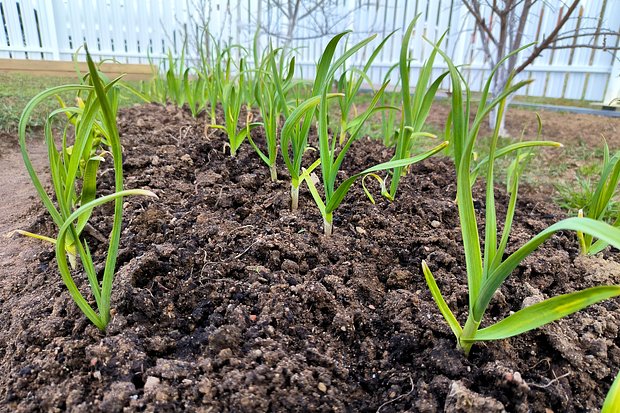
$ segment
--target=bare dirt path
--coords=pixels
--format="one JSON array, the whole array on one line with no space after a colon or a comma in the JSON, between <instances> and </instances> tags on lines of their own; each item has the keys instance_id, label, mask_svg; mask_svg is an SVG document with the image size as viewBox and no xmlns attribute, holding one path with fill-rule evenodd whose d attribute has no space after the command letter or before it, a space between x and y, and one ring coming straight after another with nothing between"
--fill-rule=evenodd
<instances>
[{"instance_id":1,"label":"bare dirt path","mask_svg":"<svg viewBox=\"0 0 620 413\"><path fill-rule=\"evenodd\" d=\"M41 248L33 248L36 242L17 235L9 236L14 230L28 227L37 216L31 213L33 206L39 202L34 188L31 183L26 169L23 163L22 156L14 136L0 135L0 237L1 241L0 256L0 289L3 290L9 286L16 275L25 270L23 263L38 252ZM46 150L43 140L31 139L28 143L32 162L37 170L44 170L46 159Z\"/></svg>"}]
</instances>

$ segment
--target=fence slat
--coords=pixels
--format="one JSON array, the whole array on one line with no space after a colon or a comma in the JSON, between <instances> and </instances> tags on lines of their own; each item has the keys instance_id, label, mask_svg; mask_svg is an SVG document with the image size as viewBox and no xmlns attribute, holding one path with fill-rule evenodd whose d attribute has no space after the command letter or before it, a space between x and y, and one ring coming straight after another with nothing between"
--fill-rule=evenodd
<instances>
[{"instance_id":1,"label":"fence slat","mask_svg":"<svg viewBox=\"0 0 620 413\"><path fill-rule=\"evenodd\" d=\"M21 51L26 46L24 43L24 35L21 28L22 22L21 24L18 8L18 3L11 1L7 1L3 3L4 7L5 16L7 23L8 43L10 44L9 51L12 47L16 52L12 53L12 58L19 58L23 59L27 58L27 52Z\"/></svg>"},{"instance_id":2,"label":"fence slat","mask_svg":"<svg viewBox=\"0 0 620 413\"><path fill-rule=\"evenodd\" d=\"M6 11L6 6L3 1L0 1L0 58L5 58L7 59L11 58L11 53L9 49L9 45L10 45L8 37L5 32L5 27L7 27L6 16L7 12Z\"/></svg>"},{"instance_id":3,"label":"fence slat","mask_svg":"<svg viewBox=\"0 0 620 413\"><path fill-rule=\"evenodd\" d=\"M0 0L0 58L70 60L75 50L86 41L92 54L100 58L113 58L126 63L147 63L149 55L157 65L170 49L176 57L180 54L186 33L194 39L197 35L193 25L203 16L207 17L209 31L222 42L250 45L256 26L260 21L268 30L285 34L289 23L284 12L272 0L214 0L208 1L186 0ZM385 36L394 30L399 30L386 44L369 73L374 84L382 82L388 70L398 59L404 29L417 13L421 14L410 44L412 63L412 85L419 72L419 67L433 49L422 37L436 41L445 31L449 31L443 45L456 64L468 64L463 73L473 90L479 90L489 71L482 48L487 39L475 30L474 19L459 0L387 0L374 3L363 0L332 0L329 13L338 22L334 30L354 29L349 45L373 33ZM529 95L594 100L609 99L618 94L617 54L604 50L578 49L547 50L519 77L535 79L522 93ZM582 14L570 19L562 32L577 28L581 33L594 29L620 30L620 1L590 0L582 2ZM298 49L299 72L306 77L313 77L316 63L330 36L317 37L312 28L300 24L296 29L297 38L289 43ZM529 20L525 26L523 42L540 41L552 30L566 6L559 2L537 2L532 7ZM591 38L558 40L558 45L591 42L599 47L611 38ZM361 66L379 39L359 53L350 64ZM483 15L494 34L500 29L488 7L483 7ZM434 75L445 69L445 63L438 58ZM260 43L264 48L269 42L268 35L261 35ZM274 39L274 45L282 46L287 40L283 37ZM186 58L197 59L191 46ZM193 8L200 4L206 9L199 12ZM392 75L392 84L396 84L397 70ZM301 2L304 14L308 3ZM80 60L85 58L81 51Z\"/></svg>"}]
</instances>

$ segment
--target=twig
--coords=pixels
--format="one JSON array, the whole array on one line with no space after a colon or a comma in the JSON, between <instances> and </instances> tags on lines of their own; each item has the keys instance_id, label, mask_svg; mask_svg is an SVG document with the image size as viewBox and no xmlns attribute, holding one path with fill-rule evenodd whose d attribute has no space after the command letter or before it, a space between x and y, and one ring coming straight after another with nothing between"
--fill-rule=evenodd
<instances>
[{"instance_id":1,"label":"twig","mask_svg":"<svg viewBox=\"0 0 620 413\"><path fill-rule=\"evenodd\" d=\"M376 412L376 413L380 413L380 410L384 407L401 399L410 395L414 390L414 385L413 380L411 376L408 376L411 385L411 389L408 393L404 394L403 394L380 405Z\"/></svg>"},{"instance_id":2,"label":"twig","mask_svg":"<svg viewBox=\"0 0 620 413\"><path fill-rule=\"evenodd\" d=\"M542 51L550 47L556 40L556 38L561 29L579 4L579 0L573 0L573 2L568 8L565 15L560 18L557 23L553 31L536 46L530 55L520 66L515 69L515 73L519 73L522 71L539 56Z\"/></svg>"},{"instance_id":3,"label":"twig","mask_svg":"<svg viewBox=\"0 0 620 413\"><path fill-rule=\"evenodd\" d=\"M551 380L546 384L542 385L534 383L528 383L528 386L531 386L542 389L547 388L553 384L561 379L571 375L571 373L569 372L562 375ZM555 372L554 375L555 377Z\"/></svg>"},{"instance_id":4,"label":"twig","mask_svg":"<svg viewBox=\"0 0 620 413\"><path fill-rule=\"evenodd\" d=\"M217 199L215 205L214 203L214 208L218 208L217 207L222 196L223 189L223 185L220 189L220 191Z\"/></svg>"},{"instance_id":5,"label":"twig","mask_svg":"<svg viewBox=\"0 0 620 413\"><path fill-rule=\"evenodd\" d=\"M198 180L196 179L194 183L195 195L198 195ZM195 178L198 174L199 170L197 169L195 169L194 172L194 176Z\"/></svg>"},{"instance_id":6,"label":"twig","mask_svg":"<svg viewBox=\"0 0 620 413\"><path fill-rule=\"evenodd\" d=\"M192 126L188 125L189 126L184 126L180 127L179 132L179 137L185 142L189 133L193 128Z\"/></svg>"},{"instance_id":7,"label":"twig","mask_svg":"<svg viewBox=\"0 0 620 413\"><path fill-rule=\"evenodd\" d=\"M485 21L480 12L478 3L474 2L470 4L469 2L464 0L463 5L467 8L470 13L475 19L477 24L481 31L485 33L488 37L488 38L493 44L497 46L498 44L497 40L494 35L492 31L488 26Z\"/></svg>"},{"instance_id":8,"label":"twig","mask_svg":"<svg viewBox=\"0 0 620 413\"><path fill-rule=\"evenodd\" d=\"M547 369L549 369L550 365L550 360L549 358L545 358L541 360L540 360L537 362L532 366L527 368L528 372L529 371L535 368L539 365L546 362L547 364Z\"/></svg>"},{"instance_id":9,"label":"twig","mask_svg":"<svg viewBox=\"0 0 620 413\"><path fill-rule=\"evenodd\" d=\"M255 226L251 225L244 225L237 227L228 232L226 235L228 237L233 234L237 232L238 231L249 228L253 228Z\"/></svg>"},{"instance_id":10,"label":"twig","mask_svg":"<svg viewBox=\"0 0 620 413\"><path fill-rule=\"evenodd\" d=\"M98 230L91 225L88 222L84 228L89 234L100 242L104 244L108 243L106 237L101 234Z\"/></svg>"},{"instance_id":11,"label":"twig","mask_svg":"<svg viewBox=\"0 0 620 413\"><path fill-rule=\"evenodd\" d=\"M178 145L179 141L179 138L175 136L170 133L169 134L168 132L167 137L173 139Z\"/></svg>"},{"instance_id":12,"label":"twig","mask_svg":"<svg viewBox=\"0 0 620 413\"><path fill-rule=\"evenodd\" d=\"M241 257L250 250L253 246L257 244L259 240L256 240L251 244L243 251L239 254L234 257L234 259L238 259Z\"/></svg>"},{"instance_id":13,"label":"twig","mask_svg":"<svg viewBox=\"0 0 620 413\"><path fill-rule=\"evenodd\" d=\"M551 49L558 50L563 49L567 49L586 48L605 51L609 51L620 50L620 47L601 45L581 44L570 44L572 45L567 45L553 46L549 48Z\"/></svg>"},{"instance_id":14,"label":"twig","mask_svg":"<svg viewBox=\"0 0 620 413\"><path fill-rule=\"evenodd\" d=\"M203 249L204 255L203 260L203 264L200 271L199 276L200 277L202 277L202 275L206 267L209 262L206 261L207 257L207 251L204 251Z\"/></svg>"}]
</instances>

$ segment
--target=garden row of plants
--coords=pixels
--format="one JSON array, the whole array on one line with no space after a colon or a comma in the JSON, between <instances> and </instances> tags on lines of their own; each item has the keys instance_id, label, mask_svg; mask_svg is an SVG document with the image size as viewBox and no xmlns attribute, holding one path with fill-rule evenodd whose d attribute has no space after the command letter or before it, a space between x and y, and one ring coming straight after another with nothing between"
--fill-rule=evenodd
<instances>
[{"instance_id":1,"label":"garden row of plants","mask_svg":"<svg viewBox=\"0 0 620 413\"><path fill-rule=\"evenodd\" d=\"M506 109L506 99L531 81L510 79L498 97L488 93L496 68L489 74L476 108L464 77L441 47L443 37L431 44L434 50L421 67L412 93L410 89L411 62L409 48L417 17L405 30L398 62L391 68L384 83L373 91L369 105L359 112L354 102L363 85L372 85L367 72L392 33L373 47L374 35L348 47L348 31L331 38L317 64L314 79L305 82L296 77L295 50L270 46L260 51L257 34L251 51L240 45L222 45L206 33L212 47L203 49L198 65L187 68L184 56L175 61L170 53L167 71L158 74L141 92L149 100L186 105L194 116L207 111L205 134L223 130L233 158L246 140L270 170L271 180L278 180L279 154L290 177L292 211L299 207L299 188L305 184L321 214L326 237L333 233L333 216L356 180L376 179L381 185L381 195L396 203L400 178L411 171L409 167L444 150L454 159L457 192L455 206L458 210L467 272L468 318L462 326L442 296L431 270L433 263L422 262L422 270L434 301L455 336L458 347L466 357L475 343L509 338L557 320L597 302L620 295L620 285L600 286L551 298L522 309L493 324L480 328L492 297L515 268L557 231L575 231L583 255L596 254L610 245L620 249L620 219L608 224L603 218L620 180L620 151L611 157L607 147L599 183L586 208L576 217L567 218L548 227L509 255L506 251L516 210L519 179L538 146L560 147L559 143L541 140L523 141L499 147L499 126L493 131L486 158L476 159L474 149L483 120L492 113L499 118ZM124 197L140 195L156 197L151 191L123 188L122 153L116 121L120 88L125 87L120 79L107 80L87 53L89 71L78 84L56 87L38 94L25 109L19 125L20 142L26 166L41 199L59 230L56 238L21 232L54 243L59 271L74 301L93 324L104 331L110 320L110 301L119 243ZM33 109L43 101L68 91L76 92L78 105L70 106L58 99L58 109L50 113L43 132L48 149L53 195L49 196L31 163L26 146L26 124ZM340 171L348 150L361 137L364 125L374 115L381 115L385 143L394 150L392 159L342 179ZM113 222L103 277L99 281L85 235L93 209L108 202L114 202ZM419 151L418 138L435 136L425 131L425 123L442 82L451 82L451 110L445 128L445 141L426 151ZM495 196L496 159L512 159L506 171L509 200L502 230L498 229ZM115 193L97 198L98 168L109 157L114 161ZM485 214L481 219L475 215L473 187L481 174L486 178ZM314 124L319 135L316 161L304 165L303 158L310 148L309 135ZM620 384L617 378L605 403L604 412L620 409ZM71 272L85 272L93 299L86 299L76 285ZM393 69L398 71L401 94L385 92ZM66 117L59 143L55 141L51 124L55 117ZM361 68L348 64L353 57L370 48L369 57ZM447 69L434 79L437 58L444 60ZM262 127L266 142L256 142L251 131ZM218 124L216 109L220 103L224 114L224 124ZM366 195L375 202L365 186Z\"/></svg>"}]
</instances>

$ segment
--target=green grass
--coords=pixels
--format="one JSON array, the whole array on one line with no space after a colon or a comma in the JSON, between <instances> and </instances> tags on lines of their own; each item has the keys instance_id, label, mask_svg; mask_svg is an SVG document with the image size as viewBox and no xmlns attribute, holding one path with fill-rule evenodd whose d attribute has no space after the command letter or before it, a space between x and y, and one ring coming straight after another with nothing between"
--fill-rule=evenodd
<instances>
[{"instance_id":1,"label":"green grass","mask_svg":"<svg viewBox=\"0 0 620 413\"><path fill-rule=\"evenodd\" d=\"M0 116L0 132L13 133L17 132L19 120L23 110L33 97L43 90L70 83L78 83L77 76L67 77L34 76L20 73L0 73ZM58 102L53 99L48 99L37 108L28 122L29 127L43 127L47 114L58 107ZM127 92L123 92L120 99L120 106L131 106L141 100ZM69 106L74 104L74 95L70 93L65 93L60 96ZM138 87L138 82L129 82L134 87Z\"/></svg>"},{"instance_id":2,"label":"green grass","mask_svg":"<svg viewBox=\"0 0 620 413\"><path fill-rule=\"evenodd\" d=\"M42 77L27 75L16 73L0 73L0 82L3 86L0 90L0 131L7 132L16 132L20 117L23 110L29 101L42 90L61 85L74 82L74 78L54 77ZM49 100L40 106L33 115L29 123L30 127L43 127L47 113L57 108L58 104L56 101ZM71 93L66 93L61 97L66 101L71 102Z\"/></svg>"},{"instance_id":3,"label":"green grass","mask_svg":"<svg viewBox=\"0 0 620 413\"><path fill-rule=\"evenodd\" d=\"M528 96L520 95L512 97L512 103L523 103L532 104L560 106L590 108L596 109L598 105L592 105L599 102L578 99L556 98L546 97ZM480 97L480 92L471 92L472 102L478 102Z\"/></svg>"},{"instance_id":4,"label":"green grass","mask_svg":"<svg viewBox=\"0 0 620 413\"><path fill-rule=\"evenodd\" d=\"M593 103L600 103L586 100L571 99L561 98L539 97L527 96L517 96L514 98L514 102L523 103L533 104L552 105L556 106L579 107L596 109L597 105L593 105ZM600 108L600 105L597 106Z\"/></svg>"},{"instance_id":5,"label":"green grass","mask_svg":"<svg viewBox=\"0 0 620 413\"><path fill-rule=\"evenodd\" d=\"M572 215L576 216L579 210L586 208L596 190L596 186L600 178L602 170L601 164L603 159L602 149L598 148L594 150L579 146L569 150L570 159L575 160L580 163L575 169L575 180L560 180L554 185L557 193L554 199L555 203L567 211ZM618 195L612 198L603 216L604 220L609 221L618 215L618 211L620 211L620 195ZM587 157L588 152L591 156Z\"/></svg>"}]
</instances>

